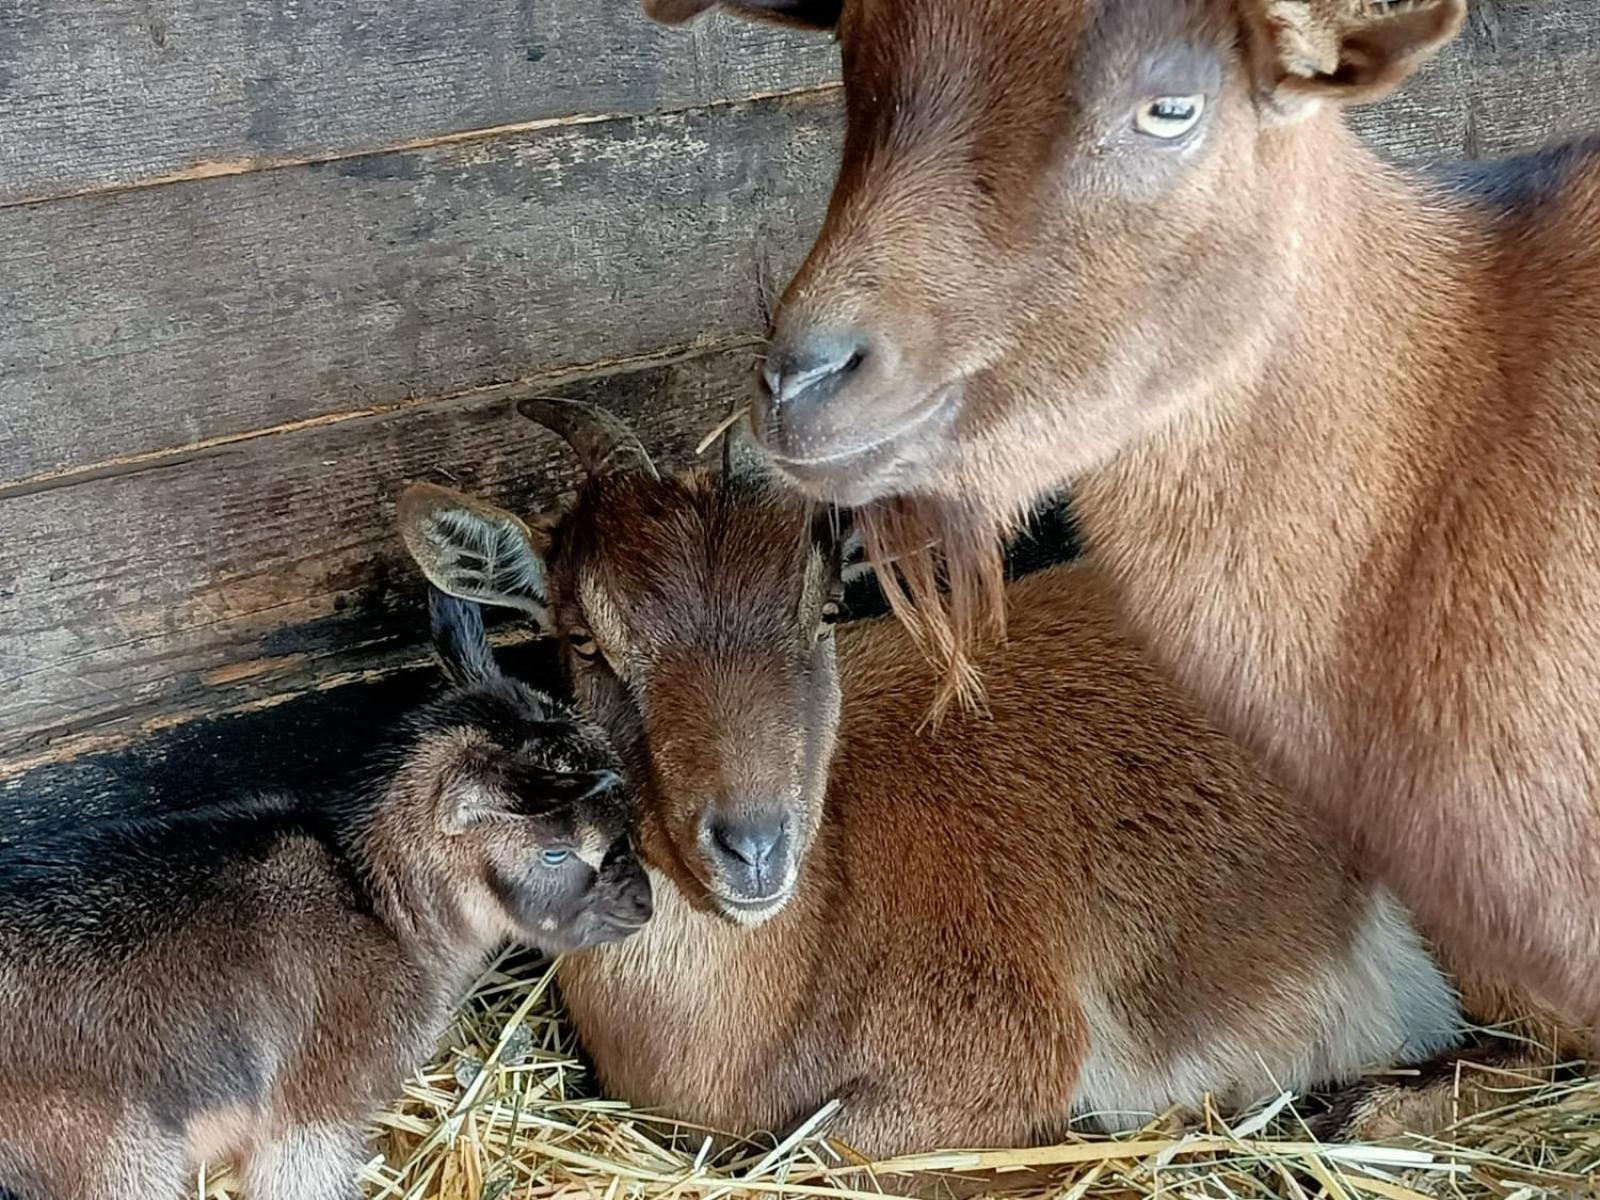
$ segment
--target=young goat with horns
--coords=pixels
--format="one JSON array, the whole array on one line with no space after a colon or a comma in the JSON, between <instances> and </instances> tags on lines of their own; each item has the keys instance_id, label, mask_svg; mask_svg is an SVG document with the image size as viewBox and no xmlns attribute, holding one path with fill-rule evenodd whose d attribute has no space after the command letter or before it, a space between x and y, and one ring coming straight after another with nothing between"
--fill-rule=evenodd
<instances>
[{"instance_id":1,"label":"young goat with horns","mask_svg":"<svg viewBox=\"0 0 1600 1200\"><path fill-rule=\"evenodd\" d=\"M1202 721L1122 633L1096 575L1072 565L1009 586L1010 640L987 658L988 713L951 715L931 736L915 734L935 686L907 632L894 620L840 627L842 541L833 512L817 513L731 456L725 472L659 476L630 432L598 409L533 400L522 411L565 436L590 472L570 505L528 520L441 487L415 485L399 505L404 540L432 583L456 595L522 609L560 638L580 706L609 732L641 797L641 849L659 877L657 918L637 939L563 960L560 984L609 1093L732 1133L786 1129L837 1097L836 1136L871 1157L951 1145L1020 1145L1060 1136L1074 1117L1116 1128L1211 1095L1229 1106L1354 1077L1366 1068L1425 1059L1457 1041L1457 1001L1398 904L1339 857L1316 817Z\"/></svg>"}]
</instances>

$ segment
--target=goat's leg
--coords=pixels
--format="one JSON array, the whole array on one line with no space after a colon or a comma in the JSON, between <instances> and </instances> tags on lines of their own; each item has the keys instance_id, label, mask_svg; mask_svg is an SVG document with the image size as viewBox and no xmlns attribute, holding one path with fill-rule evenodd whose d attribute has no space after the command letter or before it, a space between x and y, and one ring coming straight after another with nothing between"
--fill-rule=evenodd
<instances>
[{"instance_id":1,"label":"goat's leg","mask_svg":"<svg viewBox=\"0 0 1600 1200\"><path fill-rule=\"evenodd\" d=\"M245 1166L245 1180L249 1200L358 1200L361 1194L357 1176L365 1155L359 1128L345 1124L303 1124L288 1127L274 1140L257 1145Z\"/></svg>"},{"instance_id":2,"label":"goat's leg","mask_svg":"<svg viewBox=\"0 0 1600 1200\"><path fill-rule=\"evenodd\" d=\"M0 1200L170 1200L183 1192L185 1172L184 1147L144 1115L103 1097L14 1091L0 1100Z\"/></svg>"},{"instance_id":3,"label":"goat's leg","mask_svg":"<svg viewBox=\"0 0 1600 1200\"><path fill-rule=\"evenodd\" d=\"M826 1132L848 1158L872 1164L900 1155L939 1151L1034 1145L1051 1140L1054 1132L1066 1128L1071 1092L1066 1090L1055 1104L1040 1096L1033 1105L1021 1104L1017 1097L970 1095L953 1080L949 1088L931 1089L926 1078L859 1081L843 1095L839 1114ZM945 1173L934 1179L863 1170L862 1175L849 1178L850 1187L917 1195L932 1191L951 1197L977 1196L992 1192L996 1179L987 1175L964 1177ZM1005 1175L1006 1184L1029 1181L1028 1172Z\"/></svg>"}]
</instances>

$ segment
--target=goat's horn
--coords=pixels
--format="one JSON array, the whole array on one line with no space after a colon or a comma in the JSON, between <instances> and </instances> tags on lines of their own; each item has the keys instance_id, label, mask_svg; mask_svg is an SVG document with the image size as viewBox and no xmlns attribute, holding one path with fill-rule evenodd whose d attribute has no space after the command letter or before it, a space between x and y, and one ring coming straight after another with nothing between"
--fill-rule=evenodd
<instances>
[{"instance_id":1,"label":"goat's horn","mask_svg":"<svg viewBox=\"0 0 1600 1200\"><path fill-rule=\"evenodd\" d=\"M619 418L601 407L581 401L542 397L523 399L517 405L517 411L523 416L559 434L577 455L588 474L593 477L641 470L658 481L660 476L650 457L635 433Z\"/></svg>"},{"instance_id":2,"label":"goat's horn","mask_svg":"<svg viewBox=\"0 0 1600 1200\"><path fill-rule=\"evenodd\" d=\"M745 408L734 415L723 436L722 456L724 477L729 478L762 478L769 474L770 466L765 455L755 441L751 427L749 409Z\"/></svg>"}]
</instances>

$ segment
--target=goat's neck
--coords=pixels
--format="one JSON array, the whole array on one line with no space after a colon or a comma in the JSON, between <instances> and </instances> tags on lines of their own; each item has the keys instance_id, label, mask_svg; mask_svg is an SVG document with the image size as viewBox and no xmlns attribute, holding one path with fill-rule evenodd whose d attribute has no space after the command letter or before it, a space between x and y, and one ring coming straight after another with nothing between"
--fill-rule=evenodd
<instances>
[{"instance_id":1,"label":"goat's neck","mask_svg":"<svg viewBox=\"0 0 1600 1200\"><path fill-rule=\"evenodd\" d=\"M447 992L453 992L474 973L506 935L507 921L486 889L476 897L462 889L462 872L439 860L433 849L433 831L410 828L409 811L404 804L382 808L369 826L357 832L348 850L377 918L421 972ZM395 847L412 847L409 854L397 855Z\"/></svg>"},{"instance_id":2,"label":"goat's neck","mask_svg":"<svg viewBox=\"0 0 1600 1200\"><path fill-rule=\"evenodd\" d=\"M638 1037L657 1040L689 1030L719 1046L747 1043L753 1053L764 1037L791 1024L789 1017L800 1009L813 982L830 900L825 882L831 831L825 822L806 858L796 895L782 911L759 926L747 928L694 906L668 877L651 869L656 911L645 929L625 941L562 959L559 978L586 1040L598 1032L610 1039L632 1027Z\"/></svg>"},{"instance_id":3,"label":"goat's neck","mask_svg":"<svg viewBox=\"0 0 1600 1200\"><path fill-rule=\"evenodd\" d=\"M1444 447L1462 440L1498 384L1478 265L1485 235L1464 212L1428 192L1425 182L1381 165L1342 126L1332 121L1285 139L1279 268L1265 283L1274 307L1250 368L1077 484L1074 492L1088 545L1124 593L1126 612L1160 658L1232 729L1257 731L1256 746L1296 781L1337 768L1349 750L1338 724L1360 691L1348 673L1349 640L1364 622L1350 618L1394 586L1392 541L1415 522L1438 487Z\"/></svg>"}]
</instances>

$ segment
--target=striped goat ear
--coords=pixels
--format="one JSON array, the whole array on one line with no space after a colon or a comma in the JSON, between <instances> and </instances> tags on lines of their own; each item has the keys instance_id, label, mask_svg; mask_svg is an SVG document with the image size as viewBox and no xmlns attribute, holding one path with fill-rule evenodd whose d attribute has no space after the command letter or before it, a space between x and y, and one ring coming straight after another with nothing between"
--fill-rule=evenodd
<instances>
[{"instance_id":1,"label":"striped goat ear","mask_svg":"<svg viewBox=\"0 0 1600 1200\"><path fill-rule=\"evenodd\" d=\"M837 24L844 0L643 0L644 11L652 19L663 24L676 25L688 23L705 12L715 9L744 18L769 21L814 29L831 29Z\"/></svg>"},{"instance_id":2,"label":"striped goat ear","mask_svg":"<svg viewBox=\"0 0 1600 1200\"><path fill-rule=\"evenodd\" d=\"M450 489L430 484L415 484L407 487L398 500L398 521L403 542L429 582L445 595L481 604L514 608L529 614L542 630L549 629L548 537L508 511Z\"/></svg>"}]
</instances>

